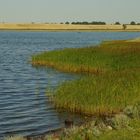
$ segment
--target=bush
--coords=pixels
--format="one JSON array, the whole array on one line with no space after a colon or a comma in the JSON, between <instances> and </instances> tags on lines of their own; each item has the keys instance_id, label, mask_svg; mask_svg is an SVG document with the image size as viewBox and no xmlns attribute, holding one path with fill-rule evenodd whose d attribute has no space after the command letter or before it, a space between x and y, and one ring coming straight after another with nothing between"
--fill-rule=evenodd
<instances>
[{"instance_id":1,"label":"bush","mask_svg":"<svg viewBox=\"0 0 140 140\"><path fill-rule=\"evenodd\" d=\"M115 25L120 25L120 22L115 22Z\"/></svg>"},{"instance_id":2,"label":"bush","mask_svg":"<svg viewBox=\"0 0 140 140\"><path fill-rule=\"evenodd\" d=\"M135 25L137 24L133 21L131 21L130 25Z\"/></svg>"},{"instance_id":3,"label":"bush","mask_svg":"<svg viewBox=\"0 0 140 140\"><path fill-rule=\"evenodd\" d=\"M69 22L65 22L65 24L69 24Z\"/></svg>"}]
</instances>

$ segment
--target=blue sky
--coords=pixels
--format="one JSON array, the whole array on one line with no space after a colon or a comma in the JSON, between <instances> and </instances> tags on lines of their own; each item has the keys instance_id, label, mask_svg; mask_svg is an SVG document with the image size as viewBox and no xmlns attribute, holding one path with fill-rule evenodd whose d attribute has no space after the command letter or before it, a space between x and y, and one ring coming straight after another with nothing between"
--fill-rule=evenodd
<instances>
[{"instance_id":1,"label":"blue sky","mask_svg":"<svg viewBox=\"0 0 140 140\"><path fill-rule=\"evenodd\" d=\"M140 0L0 0L0 22L53 22L61 22L70 21L68 22L77 21L104 21L108 23L113 23L116 21L118 21L122 23L128 23L132 21L140 22Z\"/></svg>"}]
</instances>

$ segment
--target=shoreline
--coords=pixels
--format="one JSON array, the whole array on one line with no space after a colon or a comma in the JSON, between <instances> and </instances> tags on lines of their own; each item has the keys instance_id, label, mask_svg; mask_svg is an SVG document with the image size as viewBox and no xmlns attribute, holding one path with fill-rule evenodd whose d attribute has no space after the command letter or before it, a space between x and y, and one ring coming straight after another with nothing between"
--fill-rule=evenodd
<instances>
[{"instance_id":1,"label":"shoreline","mask_svg":"<svg viewBox=\"0 0 140 140\"><path fill-rule=\"evenodd\" d=\"M17 31L26 32L30 31L37 32L80 32L78 33L83 32L140 32L140 30L114 30L116 29L112 30L102 30L98 29L100 30L96 29L91 30L89 29L90 30L84 29L77 30L75 29L76 30L72 29L0 29L0 31L6 31L4 32L9 31Z\"/></svg>"}]
</instances>

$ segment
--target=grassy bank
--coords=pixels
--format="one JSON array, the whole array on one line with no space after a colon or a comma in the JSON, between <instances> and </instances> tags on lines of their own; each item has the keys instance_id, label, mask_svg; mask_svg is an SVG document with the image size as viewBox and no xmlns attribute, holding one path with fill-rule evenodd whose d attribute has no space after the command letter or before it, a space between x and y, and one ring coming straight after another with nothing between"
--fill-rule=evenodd
<instances>
[{"instance_id":1,"label":"grassy bank","mask_svg":"<svg viewBox=\"0 0 140 140\"><path fill-rule=\"evenodd\" d=\"M101 127L98 130L97 127L93 127L93 121L92 123L85 126L70 128L72 129L67 130L60 135L59 139L64 140L139 140L140 136L139 129L140 129L139 124L140 126L140 120L132 120L129 122L129 126L128 126L124 128L113 130L112 131L108 129ZM54 140L56 138L52 136L51 135L50 140ZM106 127L105 125L104 127Z\"/></svg>"},{"instance_id":2,"label":"grassy bank","mask_svg":"<svg viewBox=\"0 0 140 140\"><path fill-rule=\"evenodd\" d=\"M111 127L104 125L101 122L98 126L94 124L96 123L94 122L90 122L90 124L83 125L79 127L74 126L74 127L67 129L66 129L60 133L59 134L55 134L47 135L43 137L33 138L29 138L32 140L139 140L140 136L139 129L140 131L140 120L134 119L132 120L130 120L126 126L120 125L122 126L118 129L112 130L110 129ZM28 139L21 136L15 136L13 137L8 137L3 140L28 140ZM122 124L125 124L126 122L125 123L123 122Z\"/></svg>"},{"instance_id":3,"label":"grassy bank","mask_svg":"<svg viewBox=\"0 0 140 140\"><path fill-rule=\"evenodd\" d=\"M114 72L112 72L105 74L104 74L97 76L87 76L83 78L73 81L62 84L58 89L55 94L54 101L57 108L62 108L67 109L73 112L83 113L91 115L91 114L104 115L120 112L123 108L129 105L135 104L136 102L140 102L140 72L136 70L132 71Z\"/></svg>"},{"instance_id":4,"label":"grassy bank","mask_svg":"<svg viewBox=\"0 0 140 140\"><path fill-rule=\"evenodd\" d=\"M93 47L83 48L58 50L49 52L45 52L34 56L32 56L32 64L34 65L49 66L57 69L63 71L67 72L88 73L98 73L113 70L135 69L139 68L140 50L140 42L136 42L118 41L113 41L111 42L105 42L101 44L101 45L97 47Z\"/></svg>"},{"instance_id":5,"label":"grassy bank","mask_svg":"<svg viewBox=\"0 0 140 140\"><path fill-rule=\"evenodd\" d=\"M130 104L130 105L140 101L140 60L140 41L110 41L108 42L104 42L98 46L84 48L72 49L68 49L46 52L36 55L32 57L32 64L36 66L36 65L47 66L53 67L59 70L67 72L88 73L89 75L75 81L63 83L57 90L55 94L54 101L57 108L62 108L67 109L73 112L76 112L88 114L106 114L114 112L118 112L126 106Z\"/></svg>"}]
</instances>

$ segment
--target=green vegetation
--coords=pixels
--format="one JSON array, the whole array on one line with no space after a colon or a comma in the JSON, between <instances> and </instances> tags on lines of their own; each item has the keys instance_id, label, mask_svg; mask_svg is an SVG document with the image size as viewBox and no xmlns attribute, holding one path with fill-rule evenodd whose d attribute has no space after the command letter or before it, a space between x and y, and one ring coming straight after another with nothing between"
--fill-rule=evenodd
<instances>
[{"instance_id":1,"label":"green vegetation","mask_svg":"<svg viewBox=\"0 0 140 140\"><path fill-rule=\"evenodd\" d=\"M53 99L57 108L62 108L67 109L73 112L76 112L88 114L101 114L99 115L114 113L121 111L125 107L136 103L140 101L140 60L140 42L131 41L127 41L123 40L124 41L115 41L103 42L100 46L96 47L91 47L74 49L70 49L58 50L50 52L46 52L32 57L32 65L41 65L45 66L45 65L53 67L63 71L70 72L84 73L88 73L88 75L83 76L83 78L73 81L64 83L59 86Z\"/></svg>"},{"instance_id":2,"label":"green vegetation","mask_svg":"<svg viewBox=\"0 0 140 140\"><path fill-rule=\"evenodd\" d=\"M131 21L130 24L131 25L140 25L140 23L136 23L135 21Z\"/></svg>"},{"instance_id":3,"label":"green vegetation","mask_svg":"<svg viewBox=\"0 0 140 140\"><path fill-rule=\"evenodd\" d=\"M130 24L131 25L136 25L136 22L135 21L131 21Z\"/></svg>"},{"instance_id":4,"label":"green vegetation","mask_svg":"<svg viewBox=\"0 0 140 140\"><path fill-rule=\"evenodd\" d=\"M120 129L122 130L117 130L109 131L105 133L104 132L101 136L97 137L94 136L92 131L88 130L85 132L83 131L81 135L81 132L79 131L76 133L73 132L69 137L62 138L62 140L86 140L87 137L87 140L139 140L140 136L139 129L134 131L126 129Z\"/></svg>"},{"instance_id":5,"label":"green vegetation","mask_svg":"<svg viewBox=\"0 0 140 140\"><path fill-rule=\"evenodd\" d=\"M123 124L120 128L116 127L117 128L112 130L112 127L110 126L105 125L103 122L98 122L100 123L96 124L96 121L93 121L84 125L77 127L79 126L70 127L72 128L65 129L61 132L58 134L53 134L47 135L43 137L37 138L30 138L33 140L39 140L37 139L46 140L139 140L140 136L140 120L136 119L132 119L134 120L131 120L126 123L123 122ZM3 140L28 140L28 139L21 136L14 136L12 137L8 137ZM125 123L125 127L124 125Z\"/></svg>"},{"instance_id":6,"label":"green vegetation","mask_svg":"<svg viewBox=\"0 0 140 140\"><path fill-rule=\"evenodd\" d=\"M100 45L101 46L95 47L79 48L59 50L49 52L45 52L37 55L32 56L32 64L34 65L49 66L57 69L63 71L69 72L90 73L97 73L113 70L135 69L139 68L140 52L140 42L136 42L118 41L115 41L111 42L105 42Z\"/></svg>"},{"instance_id":7,"label":"green vegetation","mask_svg":"<svg viewBox=\"0 0 140 140\"><path fill-rule=\"evenodd\" d=\"M109 114L113 113L120 112L125 106L133 104L140 101L140 73L136 70L132 71L134 72L125 71L121 72L109 72L111 73L104 74L97 76L87 76L83 78L74 81L68 82L65 83L60 86L56 92L54 99L55 104L57 108L62 108L67 109L73 112L76 112L88 114L95 114L100 115Z\"/></svg>"},{"instance_id":8,"label":"green vegetation","mask_svg":"<svg viewBox=\"0 0 140 140\"><path fill-rule=\"evenodd\" d=\"M101 118L97 118L92 121L88 122L87 123L80 126L73 126L69 128L66 129L66 128L61 131L58 133L53 134L49 134L39 137L26 137L18 136L8 137L3 140L29 140L27 139L36 140L77 140L139 140L140 136L140 119L136 118L132 119L125 114L123 113L119 114L118 114L111 118L107 118L109 119L109 121L100 119ZM136 108L140 111L140 107Z\"/></svg>"},{"instance_id":9,"label":"green vegetation","mask_svg":"<svg viewBox=\"0 0 140 140\"><path fill-rule=\"evenodd\" d=\"M115 22L115 25L121 25L120 22Z\"/></svg>"},{"instance_id":10,"label":"green vegetation","mask_svg":"<svg viewBox=\"0 0 140 140\"><path fill-rule=\"evenodd\" d=\"M82 22L73 22L70 24L81 25L106 25L106 23L101 21L94 21L90 22L84 21Z\"/></svg>"},{"instance_id":11,"label":"green vegetation","mask_svg":"<svg viewBox=\"0 0 140 140\"><path fill-rule=\"evenodd\" d=\"M68 22L68 21L64 23L66 24L71 24Z\"/></svg>"},{"instance_id":12,"label":"green vegetation","mask_svg":"<svg viewBox=\"0 0 140 140\"><path fill-rule=\"evenodd\" d=\"M98 46L83 48L58 50L50 52L45 52L38 55L32 56L32 64L35 66L48 66L56 68L62 71L70 72L85 73L82 78L61 84L55 92L54 97L52 98L57 108L61 108L69 110L73 112L85 113L86 114L91 115L95 114L100 116L92 121L81 126L74 126L68 129L66 129L58 134L46 135L48 136L41 138L44 140L54 140L58 139L65 140L139 140L140 138L140 42L138 38L134 40L126 41L118 41L104 42ZM25 138L16 136L18 137L11 137L5 139L7 140L24 140Z\"/></svg>"},{"instance_id":13,"label":"green vegetation","mask_svg":"<svg viewBox=\"0 0 140 140\"><path fill-rule=\"evenodd\" d=\"M88 124L84 126L76 127L66 130L61 134L59 136L60 139L65 140L119 140L127 139L128 140L139 140L140 135L139 130L140 132L140 110L139 106L140 102L140 39L133 39L135 40L111 41L107 41L102 43L98 46L93 46L85 48L76 48L59 50L48 52L41 53L32 57L32 64L35 66L49 66L65 72L84 73L82 78L75 80L63 83L60 85L53 95L54 95L52 99L56 107L57 108L66 109L72 112L76 112L91 115L96 115L103 120L98 122L98 124L93 121ZM105 118L109 119L111 115L111 121L107 123L104 119ZM56 138L52 136L46 136L52 140Z\"/></svg>"},{"instance_id":14,"label":"green vegetation","mask_svg":"<svg viewBox=\"0 0 140 140\"><path fill-rule=\"evenodd\" d=\"M85 125L83 125L79 127L74 126L74 127L67 129L66 129L58 135L48 135L42 139L45 140L79 140L139 140L140 136L139 129L140 131L140 120L137 120L133 119L135 120L131 120L128 122L128 126L124 127L123 128L123 125L121 129L112 130L111 127L107 126L101 122L98 126L94 124L97 123L93 121Z\"/></svg>"},{"instance_id":15,"label":"green vegetation","mask_svg":"<svg viewBox=\"0 0 140 140\"><path fill-rule=\"evenodd\" d=\"M64 140L139 140L140 136L139 129L140 131L140 121L138 120L132 120L132 122L131 120L128 128L125 128L114 130L105 129L103 127L101 128L93 127L92 124L93 122L89 125L83 127L83 126L75 128L69 129L71 130L66 131L66 135L63 136L62 134L61 139ZM51 139L53 140L53 138Z\"/></svg>"}]
</instances>

